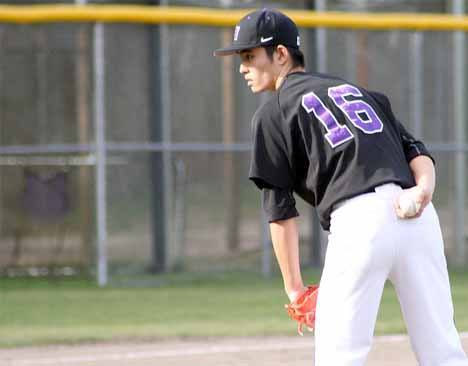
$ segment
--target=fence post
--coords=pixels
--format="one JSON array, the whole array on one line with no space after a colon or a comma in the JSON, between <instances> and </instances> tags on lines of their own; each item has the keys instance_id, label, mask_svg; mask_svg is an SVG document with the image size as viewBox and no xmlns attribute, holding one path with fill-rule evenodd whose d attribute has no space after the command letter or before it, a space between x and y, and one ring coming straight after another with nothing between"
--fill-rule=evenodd
<instances>
[{"instance_id":1,"label":"fence post","mask_svg":"<svg viewBox=\"0 0 468 366\"><path fill-rule=\"evenodd\" d=\"M272 243L270 237L269 223L268 222L265 213L263 209L261 209L261 221L262 229L261 227L262 241L262 275L266 278L270 278L272 274L271 262L272 256Z\"/></svg>"},{"instance_id":2,"label":"fence post","mask_svg":"<svg viewBox=\"0 0 468 366\"><path fill-rule=\"evenodd\" d=\"M455 264L460 267L465 264L466 256L465 229L465 207L466 173L466 160L464 146L466 138L466 109L465 105L466 93L466 71L465 67L466 53L466 37L464 31L456 31L453 38L454 44L453 70L454 100L454 104L455 136L457 148L455 155L455 259ZM465 12L464 0L453 0L453 14L463 16Z\"/></svg>"},{"instance_id":3,"label":"fence post","mask_svg":"<svg viewBox=\"0 0 468 366\"><path fill-rule=\"evenodd\" d=\"M422 127L423 113L423 94L424 90L423 79L423 59L422 55L423 49L423 34L420 32L416 32L411 35L410 44L410 66L412 78L412 109L413 131L416 138L422 138L422 133L423 125Z\"/></svg>"},{"instance_id":4,"label":"fence post","mask_svg":"<svg viewBox=\"0 0 468 366\"><path fill-rule=\"evenodd\" d=\"M106 200L106 153L105 130L105 71L104 48L104 31L102 23L96 23L94 26L94 110L95 135L96 169L96 208L97 252L97 281L99 286L106 286L108 281L107 264L107 223Z\"/></svg>"}]
</instances>

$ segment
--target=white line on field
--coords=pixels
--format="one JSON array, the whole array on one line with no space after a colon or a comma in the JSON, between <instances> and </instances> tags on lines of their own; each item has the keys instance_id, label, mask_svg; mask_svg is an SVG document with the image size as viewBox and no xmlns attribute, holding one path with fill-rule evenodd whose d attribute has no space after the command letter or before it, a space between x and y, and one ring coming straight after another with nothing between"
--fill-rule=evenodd
<instances>
[{"instance_id":1,"label":"white line on field","mask_svg":"<svg viewBox=\"0 0 468 366\"><path fill-rule=\"evenodd\" d=\"M70 356L47 358L23 359L11 359L3 360L12 362L11 365L19 366L22 365L47 365L76 364L88 362L131 360L172 357L187 357L201 355L225 353L237 353L259 351L270 351L302 349L311 348L314 344L313 339L309 338L299 340L295 339L290 342L274 343L267 343L255 345L227 345L191 347L182 349L128 352L115 352L107 354L97 355ZM409 338L405 335L390 335L388 336L381 336L375 337L374 341L380 343L385 343L402 342ZM461 338L468 338L468 332L459 334ZM79 353L79 346L77 350Z\"/></svg>"},{"instance_id":2,"label":"white line on field","mask_svg":"<svg viewBox=\"0 0 468 366\"><path fill-rule=\"evenodd\" d=\"M225 353L236 353L254 351L285 350L309 348L313 343L311 339L308 343L303 342L299 343L295 342L291 344L284 343L251 345L233 345L211 346L206 346L169 350L142 351L136 352L121 352L99 355L75 356L35 359L25 359L15 360L13 365L47 365L66 364L103 361L129 360L155 358L178 357Z\"/></svg>"}]
</instances>

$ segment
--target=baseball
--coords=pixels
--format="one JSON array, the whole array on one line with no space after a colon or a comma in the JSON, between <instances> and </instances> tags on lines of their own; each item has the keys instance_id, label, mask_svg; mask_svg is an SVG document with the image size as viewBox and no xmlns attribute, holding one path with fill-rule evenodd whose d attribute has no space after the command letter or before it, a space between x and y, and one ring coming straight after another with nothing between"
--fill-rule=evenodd
<instances>
[{"instance_id":1,"label":"baseball","mask_svg":"<svg viewBox=\"0 0 468 366\"><path fill-rule=\"evenodd\" d=\"M403 217L407 218L415 216L418 212L420 208L421 204L417 202L413 199L411 197L405 196L404 195L399 198L399 206Z\"/></svg>"}]
</instances>

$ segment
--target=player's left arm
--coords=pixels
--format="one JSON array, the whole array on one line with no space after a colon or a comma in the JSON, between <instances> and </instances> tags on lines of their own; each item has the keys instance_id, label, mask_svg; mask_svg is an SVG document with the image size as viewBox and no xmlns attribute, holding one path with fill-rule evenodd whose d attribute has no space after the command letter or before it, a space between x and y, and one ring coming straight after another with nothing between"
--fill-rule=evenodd
<instances>
[{"instance_id":1,"label":"player's left arm","mask_svg":"<svg viewBox=\"0 0 468 366\"><path fill-rule=\"evenodd\" d=\"M299 214L295 206L296 203L292 191L288 189L283 189L275 187L262 189L263 207L266 218L269 223L272 242L275 254L283 279L285 292L292 302L304 289L300 268L298 237L299 237L296 219Z\"/></svg>"},{"instance_id":2,"label":"player's left arm","mask_svg":"<svg viewBox=\"0 0 468 366\"><path fill-rule=\"evenodd\" d=\"M270 230L272 242L276 258L282 275L285 291L290 301L295 301L300 294L304 292L305 288L301 275L299 255L299 239L297 223L295 217L284 220L281 220L270 222Z\"/></svg>"},{"instance_id":3,"label":"player's left arm","mask_svg":"<svg viewBox=\"0 0 468 366\"><path fill-rule=\"evenodd\" d=\"M284 287L290 302L285 307L291 319L297 322L298 332L302 336L302 328L304 325L311 331L315 326L315 314L318 291L318 285L310 285L305 287L302 279L300 267L299 238L297 220L295 216L284 220L278 220L270 222L270 229L273 246L275 253L282 275L284 283Z\"/></svg>"}]
</instances>

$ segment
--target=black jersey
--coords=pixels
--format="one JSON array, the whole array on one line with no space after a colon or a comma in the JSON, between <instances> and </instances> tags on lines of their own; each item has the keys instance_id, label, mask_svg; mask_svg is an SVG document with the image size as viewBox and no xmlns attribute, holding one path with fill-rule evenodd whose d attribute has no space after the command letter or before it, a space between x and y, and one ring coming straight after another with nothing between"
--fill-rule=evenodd
<instances>
[{"instance_id":1,"label":"black jersey","mask_svg":"<svg viewBox=\"0 0 468 366\"><path fill-rule=\"evenodd\" d=\"M289 75L275 94L256 111L252 123L253 146L249 177L259 188L277 189L283 192L293 191L317 209L322 227L328 231L330 224L330 215L334 205L343 200L371 191L378 185L394 182L406 189L416 184L407 162L418 155L429 155L423 143L414 139L395 118L388 99L382 94L366 90L344 80L325 75L297 72Z\"/></svg>"}]
</instances>

